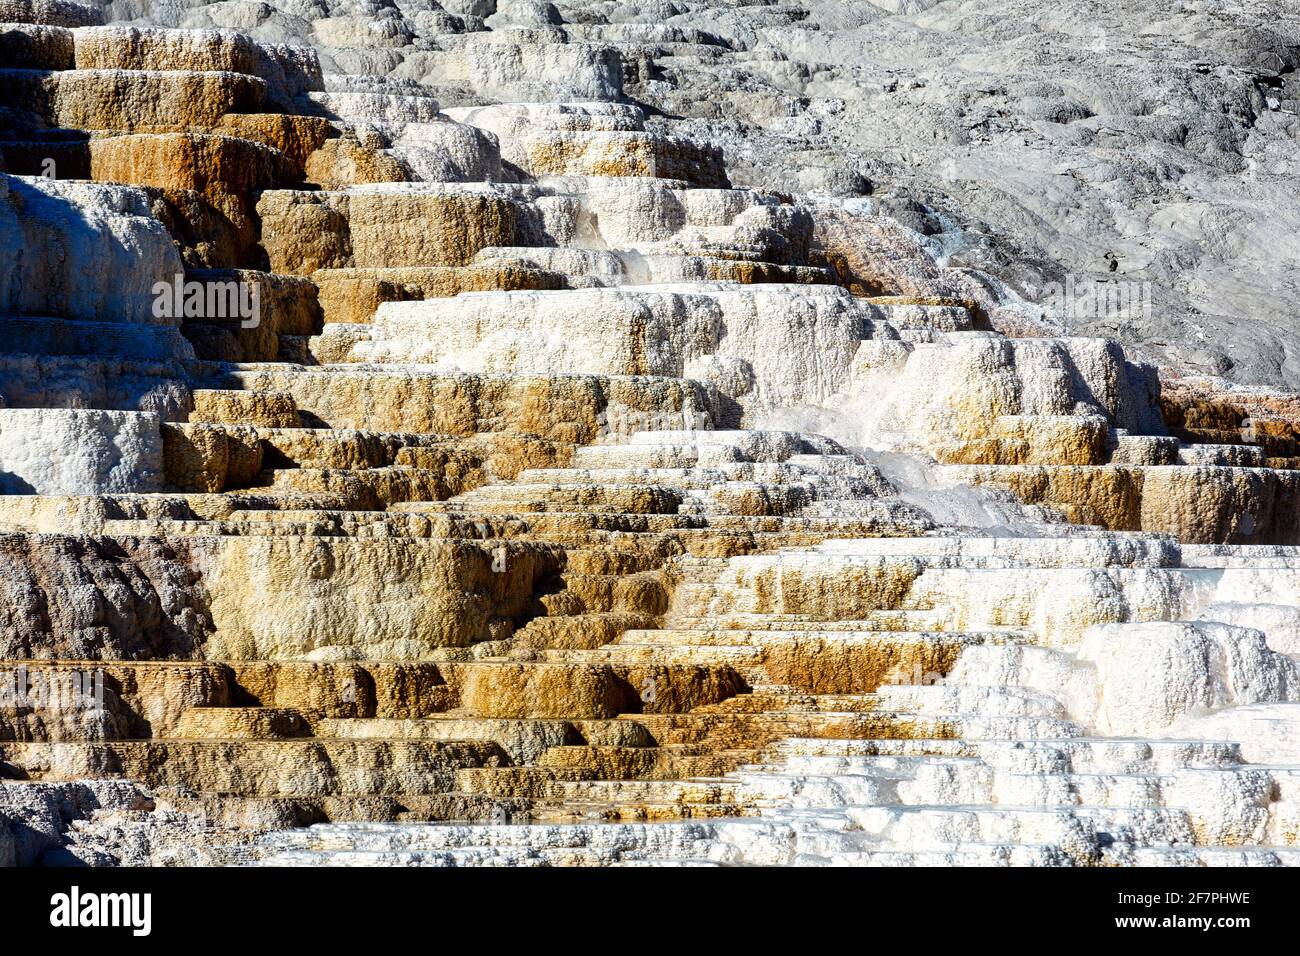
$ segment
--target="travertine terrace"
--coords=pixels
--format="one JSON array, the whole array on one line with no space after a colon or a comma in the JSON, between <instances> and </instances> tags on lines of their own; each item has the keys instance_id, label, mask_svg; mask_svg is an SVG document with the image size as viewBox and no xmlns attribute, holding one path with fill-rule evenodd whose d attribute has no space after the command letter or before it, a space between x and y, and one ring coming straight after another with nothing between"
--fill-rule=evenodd
<instances>
[{"instance_id":1,"label":"travertine terrace","mask_svg":"<svg viewBox=\"0 0 1300 956\"><path fill-rule=\"evenodd\" d=\"M268 23L181 23L228 5L198 5L166 27L105 22L139 16L139 6L0 1L0 863L1113 865L1300 862L1300 399L1155 369L1106 339L1037 335L1006 286L936 260L923 238L857 200L734 186L723 151L652 115L623 90L671 61L743 54L705 32L618 21L571 23L550 3L425 3L401 16L274 14L314 47L259 36ZM732 13L770 19L778 8L755 3Z\"/></svg>"}]
</instances>

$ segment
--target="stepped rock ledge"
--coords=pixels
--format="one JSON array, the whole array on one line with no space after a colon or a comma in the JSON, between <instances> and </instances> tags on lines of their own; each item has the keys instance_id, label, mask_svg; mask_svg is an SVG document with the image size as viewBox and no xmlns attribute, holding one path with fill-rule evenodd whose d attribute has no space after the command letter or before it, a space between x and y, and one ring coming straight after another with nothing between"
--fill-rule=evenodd
<instances>
[{"instance_id":1,"label":"stepped rock ledge","mask_svg":"<svg viewBox=\"0 0 1300 956\"><path fill-rule=\"evenodd\" d=\"M1092 4L681 0L335 0L250 3L0 0L0 865L1300 865L1300 397L1298 393L1300 15L1263 2Z\"/></svg>"}]
</instances>

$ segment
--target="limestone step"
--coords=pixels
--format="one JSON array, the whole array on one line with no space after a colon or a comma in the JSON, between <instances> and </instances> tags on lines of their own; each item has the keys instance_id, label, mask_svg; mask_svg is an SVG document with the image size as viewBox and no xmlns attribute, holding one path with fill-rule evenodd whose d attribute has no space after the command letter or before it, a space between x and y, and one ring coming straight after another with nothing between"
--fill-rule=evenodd
<instances>
[{"instance_id":1,"label":"limestone step","mask_svg":"<svg viewBox=\"0 0 1300 956\"><path fill-rule=\"evenodd\" d=\"M229 425L295 429L301 426L298 409L292 396L286 392L233 389L195 389L193 393L194 406L190 416L191 422Z\"/></svg>"},{"instance_id":2,"label":"limestone step","mask_svg":"<svg viewBox=\"0 0 1300 956\"><path fill-rule=\"evenodd\" d=\"M555 802L557 808L568 803L581 803L588 807L595 806L615 807L623 805L656 805L662 807L673 805L685 808L701 808L706 806L723 805L735 810L742 798L740 787L724 778L724 782L708 782L690 779L684 780L610 780L554 781L547 791L547 799Z\"/></svg>"},{"instance_id":3,"label":"limestone step","mask_svg":"<svg viewBox=\"0 0 1300 956\"><path fill-rule=\"evenodd\" d=\"M555 484L545 485L492 485L460 496L453 502L446 503L444 509L472 510L484 513L528 513L553 511L634 514L675 514L682 503L681 493L669 488L636 484Z\"/></svg>"},{"instance_id":4,"label":"limestone step","mask_svg":"<svg viewBox=\"0 0 1300 956\"><path fill-rule=\"evenodd\" d=\"M925 329L943 332L968 331L974 327L974 320L969 310L961 305L938 305L905 303L876 298L871 301L883 310L891 324L901 327Z\"/></svg>"},{"instance_id":5,"label":"limestone step","mask_svg":"<svg viewBox=\"0 0 1300 956\"><path fill-rule=\"evenodd\" d=\"M843 812L858 829L849 840L833 841L842 844L882 844L901 849L948 842L1012 842L1043 843L1061 846L1077 860L1085 861L1096 856L1095 834L1099 829L1109 834L1112 842L1148 845L1195 844L1195 835L1183 812L1163 809L1094 808L964 807L876 807L849 807Z\"/></svg>"},{"instance_id":6,"label":"limestone step","mask_svg":"<svg viewBox=\"0 0 1300 956\"><path fill-rule=\"evenodd\" d=\"M456 790L469 794L499 798L521 798L529 801L543 797L556 781L578 781L594 779L596 775L595 771L587 768L525 767L505 767L488 770L467 770L459 772L456 777Z\"/></svg>"},{"instance_id":7,"label":"limestone step","mask_svg":"<svg viewBox=\"0 0 1300 956\"><path fill-rule=\"evenodd\" d=\"M245 35L226 31L206 30L177 30L109 25L83 28L73 31L77 68L128 71L151 70L182 70L241 73L258 76L272 54Z\"/></svg>"},{"instance_id":8,"label":"limestone step","mask_svg":"<svg viewBox=\"0 0 1300 956\"><path fill-rule=\"evenodd\" d=\"M601 176L648 177L674 180L708 188L725 188L729 186L719 150L640 130L599 130L595 131L541 130L531 134L521 143L523 156L520 167L533 176Z\"/></svg>"},{"instance_id":9,"label":"limestone step","mask_svg":"<svg viewBox=\"0 0 1300 956\"><path fill-rule=\"evenodd\" d=\"M520 813L519 801L499 800L454 792L426 794L405 793L394 796L355 795L305 796L254 796L204 791L183 794L174 789L163 792L169 805L182 812L193 813L211 825L255 830L286 830L333 822L347 823L418 822L453 820L489 822L499 818L508 823L513 814Z\"/></svg>"},{"instance_id":10,"label":"limestone step","mask_svg":"<svg viewBox=\"0 0 1300 956\"><path fill-rule=\"evenodd\" d=\"M660 556L635 550L610 548L595 549L572 548L566 554L566 570L570 572L593 575L628 575L662 568L665 562Z\"/></svg>"},{"instance_id":11,"label":"limestone step","mask_svg":"<svg viewBox=\"0 0 1300 956\"><path fill-rule=\"evenodd\" d=\"M963 841L946 849L939 847L922 851L890 850L841 851L822 858L808 854L795 858L796 865L818 865L842 867L921 867L940 868L963 867L1054 867L1075 865L1069 856L1057 847L1015 843L981 843L973 841Z\"/></svg>"},{"instance_id":12,"label":"limestone step","mask_svg":"<svg viewBox=\"0 0 1300 956\"><path fill-rule=\"evenodd\" d=\"M370 718L324 719L314 725L315 736L323 738L386 739L486 740L498 744L517 764L534 763L550 747L587 744L652 747L652 741L639 724L626 720L518 720L470 718L444 713L420 719Z\"/></svg>"},{"instance_id":13,"label":"limestone step","mask_svg":"<svg viewBox=\"0 0 1300 956\"><path fill-rule=\"evenodd\" d=\"M676 645L628 644L587 649L572 649L550 650L544 652L546 659L558 662L667 666L685 664L710 664L737 667L761 665L763 658L761 649L739 645L713 645L702 647Z\"/></svg>"},{"instance_id":14,"label":"limestone step","mask_svg":"<svg viewBox=\"0 0 1300 956\"><path fill-rule=\"evenodd\" d=\"M904 556L929 559L938 563L954 559L964 567L1032 566L1037 567L1178 567L1188 549L1166 535L1116 534L1095 537L1074 535L1059 537L1048 535L1032 537L993 537L975 534L965 536L934 535L908 539L887 538L827 541L812 549L817 554L842 555L851 560L855 558Z\"/></svg>"},{"instance_id":15,"label":"limestone step","mask_svg":"<svg viewBox=\"0 0 1300 956\"><path fill-rule=\"evenodd\" d=\"M435 123L442 119L437 101L431 97L369 92L308 91L296 100L294 105L303 112L351 122L406 122Z\"/></svg>"},{"instance_id":16,"label":"limestone step","mask_svg":"<svg viewBox=\"0 0 1300 956\"><path fill-rule=\"evenodd\" d=\"M121 323L74 321L58 318L23 316L0 316L0 335L5 336L6 351L16 355L59 356L116 356L122 359L141 362L164 362L189 360L194 357L193 349L178 330L170 327L140 326Z\"/></svg>"},{"instance_id":17,"label":"limestone step","mask_svg":"<svg viewBox=\"0 0 1300 956\"><path fill-rule=\"evenodd\" d=\"M255 430L257 438L267 451L267 464L271 467L288 467L350 470L394 466L403 449L434 446L453 439L448 436L374 432L348 429L270 428L260 427Z\"/></svg>"},{"instance_id":18,"label":"limestone step","mask_svg":"<svg viewBox=\"0 0 1300 956\"><path fill-rule=\"evenodd\" d=\"M273 272L307 276L320 269L439 267L468 265L479 248L511 242L518 213L509 188L480 184L398 182L353 186L344 191L268 190L262 193L256 208L263 223L263 244ZM322 224L328 223L328 238L321 238ZM388 303L389 308L413 303Z\"/></svg>"},{"instance_id":19,"label":"limestone step","mask_svg":"<svg viewBox=\"0 0 1300 956\"><path fill-rule=\"evenodd\" d=\"M561 850L534 851L530 850L516 851L485 847L480 848L433 851L378 851L332 850L324 852L298 851L279 853L267 858L262 865L281 867L310 866L369 867L420 866L454 867L459 866L494 866L527 867L617 865L605 854L576 848Z\"/></svg>"},{"instance_id":20,"label":"limestone step","mask_svg":"<svg viewBox=\"0 0 1300 956\"><path fill-rule=\"evenodd\" d=\"M692 753L680 748L658 746L651 748L611 748L565 747L555 748L542 766L467 769L457 773L456 782L458 791L501 798L521 798L546 801L552 799L558 785L597 780L636 781L649 776L657 780L688 780L695 777L725 774L757 758L760 752L753 750L720 750L707 753Z\"/></svg>"},{"instance_id":21,"label":"limestone step","mask_svg":"<svg viewBox=\"0 0 1300 956\"><path fill-rule=\"evenodd\" d=\"M65 0L10 0L5 7L5 21L68 28L98 26L103 23L103 12L97 8Z\"/></svg>"},{"instance_id":22,"label":"limestone step","mask_svg":"<svg viewBox=\"0 0 1300 956\"><path fill-rule=\"evenodd\" d=\"M0 104L22 112L29 112L50 125L76 129L128 131L216 126L224 114L261 112L267 85L258 77L228 72L91 69L60 71L2 69L0 73Z\"/></svg>"},{"instance_id":23,"label":"limestone step","mask_svg":"<svg viewBox=\"0 0 1300 956\"><path fill-rule=\"evenodd\" d=\"M574 722L551 720L509 720L436 716L416 720L384 719L328 719L318 722L314 728L315 736L328 739L421 740L455 741L480 740L497 744L516 764L532 764L551 747L583 742L583 735Z\"/></svg>"},{"instance_id":24,"label":"limestone step","mask_svg":"<svg viewBox=\"0 0 1300 956\"><path fill-rule=\"evenodd\" d=\"M544 469L525 469L514 480L520 484L564 485L598 483L665 485L681 488L708 489L720 484L745 482L761 485L775 485L804 482L818 488L832 489L837 487L830 475L820 474L812 463L820 460L812 456L798 456L799 462L787 465L775 464L738 463L714 467L654 468ZM863 463L850 467L838 467L832 477L839 479L856 479L856 483L839 485L843 497L853 497L855 492L864 496L891 493L876 469Z\"/></svg>"},{"instance_id":25,"label":"limestone step","mask_svg":"<svg viewBox=\"0 0 1300 956\"><path fill-rule=\"evenodd\" d=\"M20 767L33 779L56 780L108 775L140 780L150 787L173 787L257 796L305 796L431 794L452 790L457 769L506 762L509 758L494 744L483 742L324 740L294 740L167 741L35 744L0 743L0 759Z\"/></svg>"},{"instance_id":26,"label":"limestone step","mask_svg":"<svg viewBox=\"0 0 1300 956\"><path fill-rule=\"evenodd\" d=\"M574 658L547 660L481 660L437 665L458 693L463 715L512 719L535 718L601 720L643 711L685 710L731 698L745 687L739 675L726 662L654 664L592 661L580 657L585 652L573 651ZM647 686L653 686L654 695L646 694Z\"/></svg>"},{"instance_id":27,"label":"limestone step","mask_svg":"<svg viewBox=\"0 0 1300 956\"><path fill-rule=\"evenodd\" d=\"M191 662L135 662L12 660L0 662L0 740L40 742L129 739L174 735L189 706L223 707L239 694L234 676L226 664Z\"/></svg>"},{"instance_id":28,"label":"limestone step","mask_svg":"<svg viewBox=\"0 0 1300 956\"><path fill-rule=\"evenodd\" d=\"M596 798L590 800L569 796L554 803L542 800L533 800L529 816L530 822L544 824L568 823L585 821L626 822L700 820L734 818L757 812L737 804L724 802L702 803L685 803L645 801L618 802L610 800L605 794L598 794Z\"/></svg>"},{"instance_id":29,"label":"limestone step","mask_svg":"<svg viewBox=\"0 0 1300 956\"><path fill-rule=\"evenodd\" d=\"M761 637L767 633L802 632L817 634L828 632L848 632L897 631L906 633L930 631L940 632L951 616L947 609L881 609L864 614L861 619L843 620L818 620L813 615L792 613L757 613L729 611L715 615L698 615L674 610L670 616L671 626L666 633L683 635L704 634L701 640L708 642L710 633L737 630L749 631ZM977 633L999 636L1008 641L1031 642L1032 633L1017 629L987 629ZM729 642L733 640L720 635L719 639ZM681 584L678 591L690 585Z\"/></svg>"},{"instance_id":30,"label":"limestone step","mask_svg":"<svg viewBox=\"0 0 1300 956\"><path fill-rule=\"evenodd\" d=\"M764 617L761 622L772 626L766 629L757 629L745 625L759 623L758 616L746 618L736 615L741 620L727 621L734 626L709 626L708 619L700 619L698 628L680 625L691 623L691 619L674 618L676 626L659 629L629 629L617 640L618 645L636 645L706 647L716 645L762 647L769 644L786 644L804 641L836 641L868 644L872 643L953 644L958 645L1020 643L1029 640L1026 632L1014 630L938 631L926 629L930 621L914 619L915 629L907 630L898 629L898 624L909 623L900 616L881 616L874 620L854 621L811 621L802 618L782 621Z\"/></svg>"},{"instance_id":31,"label":"limestone step","mask_svg":"<svg viewBox=\"0 0 1300 956\"><path fill-rule=\"evenodd\" d=\"M1225 792L1256 795L1267 786L1267 774L1256 769L1186 770L1163 775L1113 774L1006 774L974 761L921 759L905 763L858 765L853 773L811 774L776 765L769 770L742 769L734 778L742 784L741 799L762 808L862 807L881 804L1013 807L1169 808L1185 811L1200 840L1211 842L1256 842L1266 835L1270 815L1279 811L1258 802L1229 823L1218 801Z\"/></svg>"},{"instance_id":32,"label":"limestone step","mask_svg":"<svg viewBox=\"0 0 1300 956\"><path fill-rule=\"evenodd\" d=\"M423 468L397 465L363 469L299 467L274 471L269 486L272 493L301 493L333 495L346 501L348 510L382 511L392 504L414 501L431 503L453 497L463 490L462 483L443 469Z\"/></svg>"},{"instance_id":33,"label":"limestone step","mask_svg":"<svg viewBox=\"0 0 1300 956\"><path fill-rule=\"evenodd\" d=\"M1110 541L1097 548L1088 548L1086 541L1057 547L1032 545L1019 549L1010 547L984 554L973 548L968 552L957 550L949 554L922 545L912 549L899 538L900 544L868 545L859 550L839 542L828 542L813 548L750 556L733 562L722 575L706 575L696 580L701 589L747 585L758 574L814 575L839 570L845 573L893 568L912 569L913 574L928 570L995 571L1017 568L1044 571L1090 571L1101 568L1171 570L1178 564L1158 551L1148 559L1138 548L1126 555Z\"/></svg>"},{"instance_id":34,"label":"limestone step","mask_svg":"<svg viewBox=\"0 0 1300 956\"><path fill-rule=\"evenodd\" d=\"M389 431L463 435L512 429L579 444L595 440L602 412L606 413L603 427L612 435L626 434L651 422L686 421L709 415L713 402L702 385L678 380L649 381L623 377L604 378L560 373L538 376L461 375L440 373L424 367L327 366L319 367L252 365L224 369L212 375L211 387L291 394L300 408L326 427L345 427ZM557 419L556 408L566 409Z\"/></svg>"},{"instance_id":35,"label":"limestone step","mask_svg":"<svg viewBox=\"0 0 1300 956\"><path fill-rule=\"evenodd\" d=\"M308 736L309 730L301 715L295 710L284 708L233 707L191 707L183 713L175 732L175 737L188 740L272 740Z\"/></svg>"},{"instance_id":36,"label":"limestone step","mask_svg":"<svg viewBox=\"0 0 1300 956\"><path fill-rule=\"evenodd\" d=\"M880 698L875 694L811 694L789 685L764 684L753 682L750 693L739 695L709 707L707 712L762 713L778 712L793 713L869 713L880 709Z\"/></svg>"},{"instance_id":37,"label":"limestone step","mask_svg":"<svg viewBox=\"0 0 1300 956\"><path fill-rule=\"evenodd\" d=\"M1250 445L1194 444L1180 446L1177 455L1177 464L1191 466L1263 467L1265 463L1262 449Z\"/></svg>"},{"instance_id":38,"label":"limestone step","mask_svg":"<svg viewBox=\"0 0 1300 956\"><path fill-rule=\"evenodd\" d=\"M1280 513L1258 496L1267 495L1269 501L1288 501L1295 493L1297 477L1293 469L1277 470L1216 464L1176 465L948 465L941 468L943 476L953 481L1011 491L1026 503L1060 508L1069 520L1116 530L1138 530L1171 533L1189 541L1208 542L1218 540L1257 543L1290 539L1285 508ZM1241 512L1215 512L1215 528L1193 528L1170 503L1190 495L1206 501L1222 501L1230 488L1245 484L1254 488L1249 521L1242 523Z\"/></svg>"},{"instance_id":39,"label":"limestone step","mask_svg":"<svg viewBox=\"0 0 1300 956\"><path fill-rule=\"evenodd\" d=\"M875 692L882 708L903 712L949 714L976 713L989 716L1034 716L1064 718L1067 712L1059 701L1047 694L1021 688L968 685L926 685L882 684Z\"/></svg>"},{"instance_id":40,"label":"limestone step","mask_svg":"<svg viewBox=\"0 0 1300 956\"><path fill-rule=\"evenodd\" d=\"M326 324L351 323L369 324L382 302L444 298L472 291L564 288L565 280L563 273L508 265L475 264L461 267L318 269L311 278L319 287L322 313Z\"/></svg>"},{"instance_id":41,"label":"limestone step","mask_svg":"<svg viewBox=\"0 0 1300 956\"><path fill-rule=\"evenodd\" d=\"M1185 544L1181 546L1182 565L1189 568L1234 568L1289 569L1300 568L1300 549L1290 546Z\"/></svg>"},{"instance_id":42,"label":"limestone step","mask_svg":"<svg viewBox=\"0 0 1300 956\"><path fill-rule=\"evenodd\" d=\"M1078 736L1069 738L1026 741L971 740L955 739L935 741L880 740L872 741L791 739L783 743L781 751L793 757L834 758L904 757L931 752L947 756L976 757L994 767L1028 771L1034 768L1060 767L1068 772L1155 773L1184 768L1235 766L1240 763L1240 749L1236 743L1174 739L1145 740Z\"/></svg>"},{"instance_id":43,"label":"limestone step","mask_svg":"<svg viewBox=\"0 0 1300 956\"><path fill-rule=\"evenodd\" d=\"M710 535L714 533L708 522L697 517L674 514L623 514L615 512L559 511L531 512L482 510L461 504L458 498L443 502L414 501L393 503L389 512L416 514L445 522L456 521L472 528L477 522L489 526L516 525L543 536L567 533L660 534L698 529Z\"/></svg>"},{"instance_id":44,"label":"limestone step","mask_svg":"<svg viewBox=\"0 0 1300 956\"><path fill-rule=\"evenodd\" d=\"M1300 703L1268 703L1225 708L1215 713L1185 720L1178 729L1190 735L1211 739L1236 742L1240 747L1243 759L1257 764L1300 764Z\"/></svg>"},{"instance_id":45,"label":"limestone step","mask_svg":"<svg viewBox=\"0 0 1300 956\"><path fill-rule=\"evenodd\" d=\"M811 361L789 337L789 325L765 319L778 310L797 310L835 350L847 356L865 338L888 331L876 328L850 295L828 286L754 285L684 285L468 294L451 299L385 303L378 309L368 340L353 347L352 356L359 361L420 363L448 371L540 373L555 367L592 374L683 376L688 364L708 355L746 363L763 399L738 396L739 404L795 404L813 399L820 386L811 386L806 394L793 377L781 374L774 357L780 352L786 363ZM643 340L648 333L662 344L647 351Z\"/></svg>"},{"instance_id":46,"label":"limestone step","mask_svg":"<svg viewBox=\"0 0 1300 956\"><path fill-rule=\"evenodd\" d=\"M1125 865L1148 867L1179 867L1200 866L1215 867L1238 866L1300 866L1300 852L1292 848L1237 848L1233 847L1211 848L1179 848L1144 847L1133 849L1120 858Z\"/></svg>"},{"instance_id":47,"label":"limestone step","mask_svg":"<svg viewBox=\"0 0 1300 956\"><path fill-rule=\"evenodd\" d=\"M591 454L596 454L598 449L618 449L620 454L640 453L642 446L676 448L733 448L741 457L729 460L754 461L784 461L793 456L808 454L828 455L845 454L845 449L833 440L822 436L790 431L755 429L659 429L639 430L627 436L624 444L614 445L592 446Z\"/></svg>"},{"instance_id":48,"label":"limestone step","mask_svg":"<svg viewBox=\"0 0 1300 956\"><path fill-rule=\"evenodd\" d=\"M765 261L761 259L739 259L723 254L714 255L706 254L676 255L669 252L651 252L641 257L640 263L647 269L647 275L631 277L642 279L648 284L663 284L687 282L734 282L742 284L785 284L836 285L836 276L826 267Z\"/></svg>"},{"instance_id":49,"label":"limestone step","mask_svg":"<svg viewBox=\"0 0 1300 956\"><path fill-rule=\"evenodd\" d=\"M916 717L912 714L840 712L784 713L708 713L702 712L628 717L645 726L658 744L694 744L719 741L732 745L748 743L771 745L789 738L810 738L873 740L943 739L960 737L956 725L949 719ZM1008 730L1014 729L1006 724L993 729Z\"/></svg>"},{"instance_id":50,"label":"limestone step","mask_svg":"<svg viewBox=\"0 0 1300 956\"><path fill-rule=\"evenodd\" d=\"M589 611L590 604L584 600L581 604L583 613L534 618L521 628L517 629L510 639L509 653L526 652L533 656L539 656L539 652L568 649L573 650L593 649L608 644L629 628L653 622L653 615L627 610ZM554 606L549 599L563 597L569 592L562 592L558 595L544 597L541 602L551 611Z\"/></svg>"},{"instance_id":51,"label":"limestone step","mask_svg":"<svg viewBox=\"0 0 1300 956\"><path fill-rule=\"evenodd\" d=\"M104 714L122 739L173 738L191 710L201 719L205 712L217 719L229 709L233 717L262 708L300 713L309 723L336 718L367 718L416 719L447 708L453 699L436 663L323 663L300 661L90 661L22 659L0 661L0 690L6 721L13 719L8 708L16 704L14 717L48 698L65 701L70 693L85 697L88 711ZM70 740L65 736L18 736L30 740ZM58 726L47 722L43 725L48 733Z\"/></svg>"},{"instance_id":52,"label":"limestone step","mask_svg":"<svg viewBox=\"0 0 1300 956\"><path fill-rule=\"evenodd\" d=\"M410 850L437 850L468 846L489 846L526 848L535 850L591 847L614 850L646 850L668 858L681 848L696 848L719 833L747 838L762 851L772 852L777 842L788 835L785 827L760 821L737 821L725 824L694 822L647 827L630 824L576 824L535 827L506 825L434 825L402 826L379 824L318 825L292 834L276 835L270 842L286 849L321 850L353 848L376 850L395 848Z\"/></svg>"}]
</instances>

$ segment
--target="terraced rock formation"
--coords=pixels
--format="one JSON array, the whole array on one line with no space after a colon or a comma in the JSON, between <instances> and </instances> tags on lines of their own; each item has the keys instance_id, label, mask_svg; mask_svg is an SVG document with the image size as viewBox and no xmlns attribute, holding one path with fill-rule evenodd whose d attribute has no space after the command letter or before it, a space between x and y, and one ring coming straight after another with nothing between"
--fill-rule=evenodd
<instances>
[{"instance_id":1,"label":"terraced rock formation","mask_svg":"<svg viewBox=\"0 0 1300 956\"><path fill-rule=\"evenodd\" d=\"M1134 0L1121 6L1086 0L1054 5L1037 0L912 0L903 4L861 0L503 0L390 0L206 4L181 0L107 0L100 4L114 21L244 30L265 42L316 45L327 73L383 75L385 87L430 88L444 105L616 98L620 90L649 107L652 128L725 150L735 184L790 193L815 191L845 198L914 227L943 263L979 268L1018 291L1035 320L1058 331L1113 337L1170 367L1271 387L1300 387L1294 304L1300 270L1300 208L1294 200L1300 105L1300 13L1280 0ZM1119 283L1142 296L1144 307L1104 310L1069 301L1061 287Z\"/></svg>"},{"instance_id":2,"label":"terraced rock formation","mask_svg":"<svg viewBox=\"0 0 1300 956\"><path fill-rule=\"evenodd\" d=\"M705 39L560 29L546 3L417 12L409 36L398 17L312 20L319 52L229 32L102 25L95 11L57 0L0 0L0 246L0 610L0 862L573 864L712 863L967 864L1294 863L1300 844L1300 477L1295 397L1158 374L1105 338L1009 337L1026 305L999 282L936 262L922 236L858 203L734 187L721 151L672 134L624 93L633 44L708 46Z\"/></svg>"}]
</instances>

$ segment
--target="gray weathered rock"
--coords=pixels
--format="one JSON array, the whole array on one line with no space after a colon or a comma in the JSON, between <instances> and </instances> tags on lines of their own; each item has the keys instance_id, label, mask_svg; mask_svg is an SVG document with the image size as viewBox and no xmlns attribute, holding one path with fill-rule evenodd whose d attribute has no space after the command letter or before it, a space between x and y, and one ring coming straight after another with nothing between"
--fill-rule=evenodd
<instances>
[{"instance_id":1,"label":"gray weathered rock","mask_svg":"<svg viewBox=\"0 0 1300 956\"><path fill-rule=\"evenodd\" d=\"M1296 140L1300 132L1300 16L1275 0L1210 1L1190 7L1154 0L1116 6L1085 0L1064 5L1033 1L880 3L828 0L736 5L713 0L648 3L528 2L210 4L115 0L99 4L108 20L245 30L262 41L315 44L328 74L386 74L390 90L411 92L417 80L449 106L514 99L616 98L621 59L627 95L664 111L656 125L724 148L736 185L869 196L869 205L926 235L947 263L985 269L1042 309L1041 318L1074 333L1112 335L1158 361L1254 384L1293 385L1300 381L1295 302L1300 289L1300 199L1295 198ZM1067 276L1079 287L1094 279L1122 282L1150 308L1062 302Z\"/></svg>"}]
</instances>

